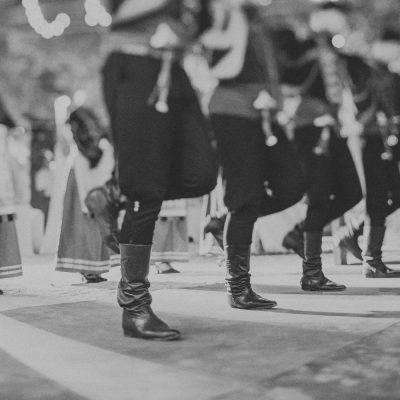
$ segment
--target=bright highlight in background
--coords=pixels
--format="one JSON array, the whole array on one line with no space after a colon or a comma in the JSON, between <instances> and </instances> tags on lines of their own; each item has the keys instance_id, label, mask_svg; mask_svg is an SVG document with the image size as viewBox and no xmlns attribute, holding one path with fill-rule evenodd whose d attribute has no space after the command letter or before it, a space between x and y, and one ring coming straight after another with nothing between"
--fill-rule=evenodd
<instances>
[{"instance_id":1,"label":"bright highlight in background","mask_svg":"<svg viewBox=\"0 0 400 400\"><path fill-rule=\"evenodd\" d=\"M339 49L344 47L346 43L346 41L345 37L339 34L337 34L333 36L332 40L332 44L334 47Z\"/></svg>"},{"instance_id":2,"label":"bright highlight in background","mask_svg":"<svg viewBox=\"0 0 400 400\"><path fill-rule=\"evenodd\" d=\"M22 0L22 4L25 10L25 12L28 22L33 29L44 38L48 39L52 38L56 36L61 36L64 32L66 28L70 25L71 21L70 17L66 13L61 13L57 15L54 21L48 22L45 18L43 14L38 0Z\"/></svg>"}]
</instances>

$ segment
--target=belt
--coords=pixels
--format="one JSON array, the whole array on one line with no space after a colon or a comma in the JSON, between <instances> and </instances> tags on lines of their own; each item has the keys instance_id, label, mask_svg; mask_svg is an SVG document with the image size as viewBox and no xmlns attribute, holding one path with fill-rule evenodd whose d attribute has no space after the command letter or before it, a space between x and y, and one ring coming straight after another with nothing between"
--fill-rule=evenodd
<instances>
[{"instance_id":1,"label":"belt","mask_svg":"<svg viewBox=\"0 0 400 400\"><path fill-rule=\"evenodd\" d=\"M0 223L5 222L10 222L16 220L16 215L14 214L9 214L5 215L0 215Z\"/></svg>"}]
</instances>

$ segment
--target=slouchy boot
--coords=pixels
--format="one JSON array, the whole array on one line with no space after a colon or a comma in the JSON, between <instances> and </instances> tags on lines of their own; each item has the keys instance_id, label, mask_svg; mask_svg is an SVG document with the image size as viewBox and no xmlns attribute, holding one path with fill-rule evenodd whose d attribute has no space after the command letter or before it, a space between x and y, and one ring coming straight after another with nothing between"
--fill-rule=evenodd
<instances>
[{"instance_id":1,"label":"slouchy boot","mask_svg":"<svg viewBox=\"0 0 400 400\"><path fill-rule=\"evenodd\" d=\"M149 266L151 249L151 245L130 245L120 244L121 258L121 269L122 277L118 289L118 303L123 309L123 316L122 325L125 336L157 340L175 340L180 338L179 331L171 329L155 315L151 308L151 304L152 298L149 292L150 284L148 280Z\"/></svg>"},{"instance_id":2,"label":"slouchy boot","mask_svg":"<svg viewBox=\"0 0 400 400\"><path fill-rule=\"evenodd\" d=\"M303 239L304 233L303 228L301 223L297 224L296 224L294 228L286 234L283 240L282 245L282 246L288 250L292 250L293 251L303 259L304 259L304 237Z\"/></svg>"},{"instance_id":3,"label":"slouchy boot","mask_svg":"<svg viewBox=\"0 0 400 400\"><path fill-rule=\"evenodd\" d=\"M250 245L231 245L225 247L226 278L225 283L227 288L229 301L232 308L247 309L268 309L278 306L275 301L268 300L260 296L253 291L251 287L249 270L250 266Z\"/></svg>"},{"instance_id":4,"label":"slouchy boot","mask_svg":"<svg viewBox=\"0 0 400 400\"><path fill-rule=\"evenodd\" d=\"M363 260L362 254L362 250L358 244L358 240L359 236L363 233L364 226L363 222L354 221L350 221L346 226L340 228L337 233L335 238L336 244L345 249L351 253L354 257L361 261Z\"/></svg>"},{"instance_id":5,"label":"slouchy boot","mask_svg":"<svg viewBox=\"0 0 400 400\"><path fill-rule=\"evenodd\" d=\"M322 242L322 232L304 232L305 252L305 258L303 262L303 275L301 281L301 288L305 291L342 291L346 289L345 285L340 285L331 281L325 277L322 271L322 263L321 256L322 250L321 246Z\"/></svg>"},{"instance_id":6,"label":"slouchy boot","mask_svg":"<svg viewBox=\"0 0 400 400\"><path fill-rule=\"evenodd\" d=\"M365 249L363 253L363 273L366 278L385 278L400 277L400 271L395 271L387 267L382 260L382 249L385 233L385 227L373 227L367 225L364 230L365 244Z\"/></svg>"}]
</instances>

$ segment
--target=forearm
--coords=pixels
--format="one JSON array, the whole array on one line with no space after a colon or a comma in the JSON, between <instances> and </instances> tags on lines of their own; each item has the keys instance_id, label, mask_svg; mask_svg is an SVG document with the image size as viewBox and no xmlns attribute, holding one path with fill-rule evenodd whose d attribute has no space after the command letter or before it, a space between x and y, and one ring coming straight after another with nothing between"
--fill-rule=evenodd
<instances>
[{"instance_id":1,"label":"forearm","mask_svg":"<svg viewBox=\"0 0 400 400\"><path fill-rule=\"evenodd\" d=\"M125 0L119 8L116 13L113 19L113 24L119 24L127 22L133 20L141 18L151 13L160 9L167 4L168 0Z\"/></svg>"}]
</instances>

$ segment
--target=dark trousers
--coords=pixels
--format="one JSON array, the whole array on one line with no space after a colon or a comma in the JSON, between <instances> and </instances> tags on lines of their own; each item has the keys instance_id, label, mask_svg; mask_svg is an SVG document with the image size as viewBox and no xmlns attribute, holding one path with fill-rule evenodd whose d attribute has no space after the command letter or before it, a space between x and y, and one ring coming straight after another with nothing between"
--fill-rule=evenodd
<instances>
[{"instance_id":1,"label":"dark trousers","mask_svg":"<svg viewBox=\"0 0 400 400\"><path fill-rule=\"evenodd\" d=\"M400 175L396 160L389 161L382 158L384 151L384 146L380 134L375 135L370 135L365 137L365 141L363 149L363 160L366 182L366 223L372 226L384 226L386 217L395 211L400 207Z\"/></svg>"},{"instance_id":2,"label":"dark trousers","mask_svg":"<svg viewBox=\"0 0 400 400\"><path fill-rule=\"evenodd\" d=\"M225 231L225 242L229 245L242 245L251 243L253 227L258 217L272 214L284 210L300 201L304 193L304 179L297 155L292 145L280 129L275 127L276 134L278 138L278 144L272 147L267 147L264 142L265 138L261 126L260 120L252 120L241 117L222 115L212 115L211 120L213 128L217 138L219 156L223 169L223 175L225 182L225 203L229 211Z\"/></svg>"},{"instance_id":3,"label":"dark trousers","mask_svg":"<svg viewBox=\"0 0 400 400\"><path fill-rule=\"evenodd\" d=\"M345 139L337 137L336 133L331 132L329 141L325 154L316 154L315 150L321 136L321 129L311 126L295 130L295 140L302 162L306 177L308 205L307 214L303 225L305 232L317 232L322 231L325 225L342 215L357 204L362 198L361 186L353 160Z\"/></svg>"},{"instance_id":4,"label":"dark trousers","mask_svg":"<svg viewBox=\"0 0 400 400\"><path fill-rule=\"evenodd\" d=\"M125 220L122 228L121 243L144 244L151 244L155 222L163 200L182 198L197 197L210 192L216 184L216 166L208 135L208 125L202 113L196 96L185 73L177 63L173 65L171 77L172 81L168 103L170 109L168 113L159 113L148 101L156 83L162 62L155 58L118 53L113 53L108 58L103 70L103 85L105 100L110 116L112 131L118 159L119 181L122 193L126 195L129 201Z\"/></svg>"}]
</instances>

